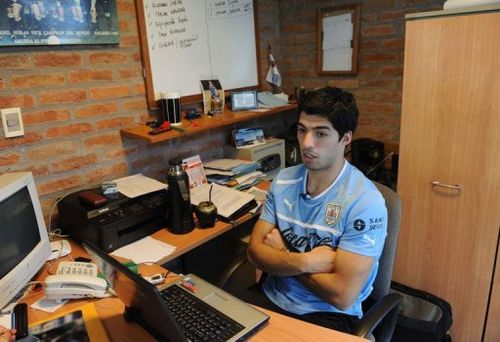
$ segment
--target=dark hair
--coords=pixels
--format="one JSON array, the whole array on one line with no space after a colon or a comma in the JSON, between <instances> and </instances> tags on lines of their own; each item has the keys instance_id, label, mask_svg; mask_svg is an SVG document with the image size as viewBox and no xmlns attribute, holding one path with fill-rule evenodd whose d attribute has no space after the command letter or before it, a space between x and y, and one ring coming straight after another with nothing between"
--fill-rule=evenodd
<instances>
[{"instance_id":1,"label":"dark hair","mask_svg":"<svg viewBox=\"0 0 500 342\"><path fill-rule=\"evenodd\" d=\"M317 115L325 117L329 120L333 127L339 133L339 142L346 132L350 131L354 132L357 126L359 113L354 96L350 93L339 88L333 87L326 87L305 93L301 98L299 104L299 113L304 112L309 115Z\"/></svg>"}]
</instances>

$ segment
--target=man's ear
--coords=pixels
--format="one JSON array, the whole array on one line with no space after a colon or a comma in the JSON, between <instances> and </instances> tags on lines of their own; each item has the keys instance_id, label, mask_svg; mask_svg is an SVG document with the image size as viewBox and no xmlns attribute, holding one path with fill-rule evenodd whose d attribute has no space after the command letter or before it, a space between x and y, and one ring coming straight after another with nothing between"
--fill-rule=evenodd
<instances>
[{"instance_id":1,"label":"man's ear","mask_svg":"<svg viewBox=\"0 0 500 342\"><path fill-rule=\"evenodd\" d=\"M346 147L352 140L352 131L347 131L349 132L346 132L343 136L341 140L341 141Z\"/></svg>"}]
</instances>

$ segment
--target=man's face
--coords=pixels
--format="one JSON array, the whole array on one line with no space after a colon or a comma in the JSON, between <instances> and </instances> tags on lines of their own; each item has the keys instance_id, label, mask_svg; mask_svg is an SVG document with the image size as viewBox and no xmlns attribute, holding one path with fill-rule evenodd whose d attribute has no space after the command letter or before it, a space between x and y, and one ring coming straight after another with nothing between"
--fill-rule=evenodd
<instances>
[{"instance_id":1,"label":"man's face","mask_svg":"<svg viewBox=\"0 0 500 342\"><path fill-rule=\"evenodd\" d=\"M335 164L343 161L344 155L345 147L350 140L350 132L339 141L339 134L333 127L327 118L319 115L311 115L301 112L299 119L298 126L297 137L300 145L302 160L307 169L314 171L326 170L334 167Z\"/></svg>"}]
</instances>

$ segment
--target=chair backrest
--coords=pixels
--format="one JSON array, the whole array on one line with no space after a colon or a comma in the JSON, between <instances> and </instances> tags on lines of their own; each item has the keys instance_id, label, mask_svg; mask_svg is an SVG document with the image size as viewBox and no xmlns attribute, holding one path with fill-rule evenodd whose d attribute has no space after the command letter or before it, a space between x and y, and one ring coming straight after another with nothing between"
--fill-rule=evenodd
<instances>
[{"instance_id":1,"label":"chair backrest","mask_svg":"<svg viewBox=\"0 0 500 342\"><path fill-rule=\"evenodd\" d=\"M387 235L384 247L379 262L379 267L377 276L373 284L373 290L370 296L375 301L381 298L389 293L390 289L393 268L400 228L401 208L401 202L399 196L390 188L380 183L374 182L378 189L381 193L385 200L386 207L388 212Z\"/></svg>"}]
</instances>

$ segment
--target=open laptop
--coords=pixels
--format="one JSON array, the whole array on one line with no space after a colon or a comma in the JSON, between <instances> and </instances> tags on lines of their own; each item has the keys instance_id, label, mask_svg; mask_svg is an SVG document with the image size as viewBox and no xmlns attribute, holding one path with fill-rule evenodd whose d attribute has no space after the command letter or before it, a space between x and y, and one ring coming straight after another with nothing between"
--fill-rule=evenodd
<instances>
[{"instance_id":1,"label":"open laptop","mask_svg":"<svg viewBox=\"0 0 500 342\"><path fill-rule=\"evenodd\" d=\"M234 341L246 339L268 321L269 316L263 313L219 288L192 274L188 275L196 288L196 292L191 291L184 287L182 278L165 289L159 290L153 285L92 244L85 241L83 245L121 301L125 304L125 318L129 321L135 321L158 340L167 341L200 341L204 339L193 336L191 325L203 320L188 320L184 324L174 307L180 305L163 298L182 295L181 304L183 310L193 301L203 301L200 305L204 308L207 305L219 312L222 328L217 330L216 336L209 337L207 341Z\"/></svg>"}]
</instances>

